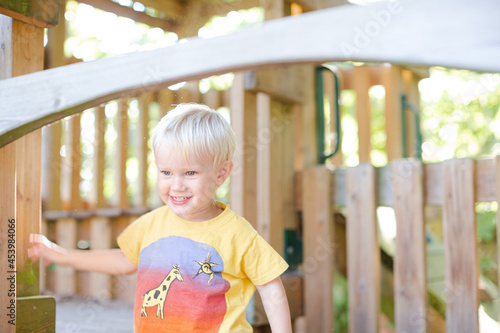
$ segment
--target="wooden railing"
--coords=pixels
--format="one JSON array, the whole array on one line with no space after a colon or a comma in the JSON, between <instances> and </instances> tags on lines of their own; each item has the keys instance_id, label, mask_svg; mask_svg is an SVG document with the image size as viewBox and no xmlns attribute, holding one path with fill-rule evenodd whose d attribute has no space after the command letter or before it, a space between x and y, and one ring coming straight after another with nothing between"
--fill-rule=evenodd
<instances>
[{"instance_id":1,"label":"wooden railing","mask_svg":"<svg viewBox=\"0 0 500 333\"><path fill-rule=\"evenodd\" d=\"M343 271L343 261L338 257L346 256L350 332L378 332L381 297L391 297L394 303L395 332L445 332L470 332L479 332L479 293L478 248L476 233L476 202L498 201L500 190L500 158L482 160L454 159L435 164L423 164L417 160L410 159L398 160L383 168L375 168L369 164L330 171L323 166L307 169L300 175L302 185L301 206L304 216L304 240L305 310L309 332L326 332L331 328L333 319L331 290L334 270ZM377 210L381 205L394 208L397 230L392 271L381 265L377 226ZM426 216L424 208L432 206L442 206L444 268L431 264L437 254L431 252L425 233ZM340 210L345 213L345 239L333 220L333 213ZM499 298L496 286L491 292L488 303L492 304ZM380 290L381 279L386 280L381 284L393 290ZM444 276L439 273L442 268Z\"/></svg>"}]
</instances>

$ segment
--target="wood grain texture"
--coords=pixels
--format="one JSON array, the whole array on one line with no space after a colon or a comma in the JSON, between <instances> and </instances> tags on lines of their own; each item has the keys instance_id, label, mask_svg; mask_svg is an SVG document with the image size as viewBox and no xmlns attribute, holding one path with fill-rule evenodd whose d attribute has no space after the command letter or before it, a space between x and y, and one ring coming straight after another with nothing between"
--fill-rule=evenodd
<instances>
[{"instance_id":1,"label":"wood grain texture","mask_svg":"<svg viewBox=\"0 0 500 333\"><path fill-rule=\"evenodd\" d=\"M400 3L387 2L364 6L343 6L267 22L258 28L242 30L226 36L209 39L192 38L189 42L151 51L134 53L86 63L81 63L53 69L23 77L0 81L0 147L44 125L109 100L146 91L156 90L178 82L234 71L280 64L305 63L317 63L348 60L390 62L397 64L455 67L483 71L500 71L500 49L496 47L500 22L495 15L499 10L500 3L492 0L485 0L480 6L464 0L457 2L443 0L438 3L428 0L416 2ZM389 13L386 21L381 21L379 13ZM376 27L369 37L364 31ZM284 37L283 30L288 32Z\"/></svg>"},{"instance_id":2,"label":"wood grain texture","mask_svg":"<svg viewBox=\"0 0 500 333\"><path fill-rule=\"evenodd\" d=\"M0 14L10 16L16 19L32 25L44 28L48 28L57 25L59 20L60 0L18 0L14 1L10 0L0 0Z\"/></svg>"},{"instance_id":3,"label":"wood grain texture","mask_svg":"<svg viewBox=\"0 0 500 333\"><path fill-rule=\"evenodd\" d=\"M333 214L332 210L331 197L332 188L331 184L332 174L325 166L318 166L303 170L303 203L304 257L305 309L307 320L307 332L329 332L333 329L334 321L334 313L332 293L334 278L334 257L335 253L334 242Z\"/></svg>"},{"instance_id":4,"label":"wood grain texture","mask_svg":"<svg viewBox=\"0 0 500 333\"><path fill-rule=\"evenodd\" d=\"M348 289L349 319L349 333L359 333L378 332L378 321L380 305L380 254L377 237L376 203L375 168L369 164L361 164L356 167L347 169L347 261L349 282Z\"/></svg>"},{"instance_id":5,"label":"wood grain texture","mask_svg":"<svg viewBox=\"0 0 500 333\"><path fill-rule=\"evenodd\" d=\"M405 175L397 176L396 172L393 178L394 194L394 208L397 225L396 247L394 259L395 307L395 323L397 332L420 333L426 332L426 313L427 301L426 270L426 243L424 217L423 194L423 170L421 162L416 160L400 160L392 163L393 168L400 169L400 164L405 164L409 172Z\"/></svg>"},{"instance_id":6,"label":"wood grain texture","mask_svg":"<svg viewBox=\"0 0 500 333\"><path fill-rule=\"evenodd\" d=\"M443 180L443 234L445 246L445 269L446 321L447 332L464 333L479 332L478 323L478 264L476 230L476 222L474 190L474 162L470 159L454 159L443 162L442 176Z\"/></svg>"}]
</instances>

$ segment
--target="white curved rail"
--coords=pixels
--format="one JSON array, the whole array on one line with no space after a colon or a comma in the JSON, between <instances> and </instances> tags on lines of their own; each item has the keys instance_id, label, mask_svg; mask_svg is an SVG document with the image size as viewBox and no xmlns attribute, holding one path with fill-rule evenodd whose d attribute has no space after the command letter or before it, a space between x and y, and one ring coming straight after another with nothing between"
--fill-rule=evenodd
<instances>
[{"instance_id":1,"label":"white curved rail","mask_svg":"<svg viewBox=\"0 0 500 333\"><path fill-rule=\"evenodd\" d=\"M246 29L226 36L210 39L193 38L188 42L152 51L135 53L90 62L71 65L0 81L0 147L40 127L85 109L116 98L168 86L177 82L226 72L257 68L277 64L316 63L347 60L429 66L434 65L500 73L500 21L498 17L500 2L493 0L472 1L426 0L385 2L369 6L343 6L268 22L257 28Z\"/></svg>"}]
</instances>

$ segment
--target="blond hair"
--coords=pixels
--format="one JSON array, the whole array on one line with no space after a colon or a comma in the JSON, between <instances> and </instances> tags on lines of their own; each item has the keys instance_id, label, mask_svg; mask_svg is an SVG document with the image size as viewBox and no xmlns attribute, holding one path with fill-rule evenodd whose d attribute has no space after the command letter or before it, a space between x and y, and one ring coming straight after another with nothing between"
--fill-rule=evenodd
<instances>
[{"instance_id":1,"label":"blond hair","mask_svg":"<svg viewBox=\"0 0 500 333\"><path fill-rule=\"evenodd\" d=\"M193 103L184 103L177 106L166 114L159 122L153 130L152 141L152 147L155 158L161 153L167 151L181 152L186 160L193 155L197 157L213 159L215 165L219 165L224 162L232 160L234 154L236 143L235 135L228 121L218 112L205 105Z\"/></svg>"}]
</instances>

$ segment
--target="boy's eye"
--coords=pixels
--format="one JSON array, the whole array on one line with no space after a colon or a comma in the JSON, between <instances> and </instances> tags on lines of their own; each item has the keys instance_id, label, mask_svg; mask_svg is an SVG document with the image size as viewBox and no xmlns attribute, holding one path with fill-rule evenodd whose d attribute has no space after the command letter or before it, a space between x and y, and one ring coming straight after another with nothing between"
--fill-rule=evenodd
<instances>
[{"instance_id":1,"label":"boy's eye","mask_svg":"<svg viewBox=\"0 0 500 333\"><path fill-rule=\"evenodd\" d=\"M171 174L171 172L169 171L161 171L162 174L166 176L172 175Z\"/></svg>"},{"instance_id":2,"label":"boy's eye","mask_svg":"<svg viewBox=\"0 0 500 333\"><path fill-rule=\"evenodd\" d=\"M189 171L185 173L187 174L186 175L190 176L194 176L196 173L196 171Z\"/></svg>"}]
</instances>

